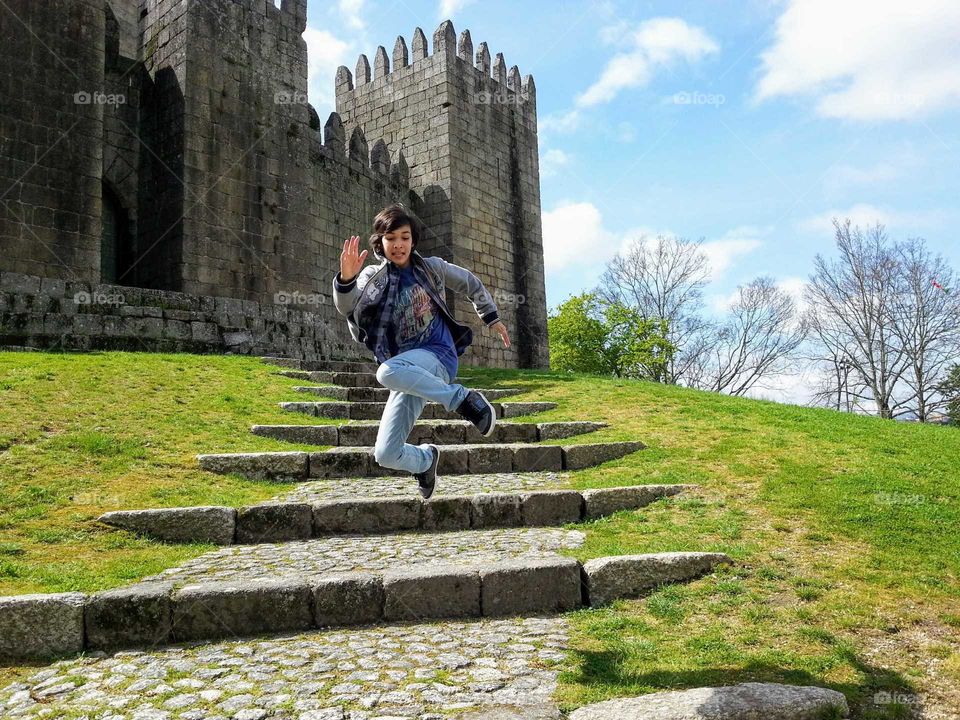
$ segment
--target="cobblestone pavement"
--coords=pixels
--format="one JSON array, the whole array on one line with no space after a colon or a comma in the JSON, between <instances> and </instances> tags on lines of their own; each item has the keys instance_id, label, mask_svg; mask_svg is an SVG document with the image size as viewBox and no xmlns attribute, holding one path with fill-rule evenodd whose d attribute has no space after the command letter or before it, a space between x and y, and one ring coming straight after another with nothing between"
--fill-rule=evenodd
<instances>
[{"instance_id":1,"label":"cobblestone pavement","mask_svg":"<svg viewBox=\"0 0 960 720\"><path fill-rule=\"evenodd\" d=\"M375 478L343 478L319 480L299 484L295 489L277 496L273 499L288 502L313 502L325 500L354 499L361 497L392 497L418 495L417 486L412 477L392 476ZM440 476L437 481L437 495L458 495L563 488L569 485L570 473L546 471L541 472L500 473Z\"/></svg>"},{"instance_id":2,"label":"cobblestone pavement","mask_svg":"<svg viewBox=\"0 0 960 720\"><path fill-rule=\"evenodd\" d=\"M518 717L492 708L515 708L540 718L556 686L556 665L563 660L569 631L563 618L529 618L366 627L269 638L174 646L160 650L101 654L57 662L27 679L0 690L0 714L5 718L87 718L91 720L368 720L435 720L458 716L471 708L491 708L491 717Z\"/></svg>"},{"instance_id":3,"label":"cobblestone pavement","mask_svg":"<svg viewBox=\"0 0 960 720\"><path fill-rule=\"evenodd\" d=\"M433 533L411 533L377 536L340 536L274 544L236 545L223 547L141 581L167 580L180 583L247 578L272 578L327 574L358 570L378 571L454 561L461 566L473 566L518 557L532 558L554 556L562 550L581 546L585 537L582 532L555 528L512 528Z\"/></svg>"}]
</instances>

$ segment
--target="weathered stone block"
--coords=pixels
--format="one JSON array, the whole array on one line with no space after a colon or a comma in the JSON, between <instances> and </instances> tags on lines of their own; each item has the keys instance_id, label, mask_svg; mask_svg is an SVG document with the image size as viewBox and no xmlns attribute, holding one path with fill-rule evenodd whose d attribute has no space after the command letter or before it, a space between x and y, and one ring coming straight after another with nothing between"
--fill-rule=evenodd
<instances>
[{"instance_id":1,"label":"weathered stone block","mask_svg":"<svg viewBox=\"0 0 960 720\"><path fill-rule=\"evenodd\" d=\"M585 504L584 518L589 520L612 514L619 511L636 509L644 507L661 498L678 494L684 490L686 486L680 485L641 485L637 486L612 488L589 489L582 492Z\"/></svg>"},{"instance_id":2,"label":"weathered stone block","mask_svg":"<svg viewBox=\"0 0 960 720\"><path fill-rule=\"evenodd\" d=\"M244 507L237 510L235 543L272 543L308 539L312 537L313 509L308 503L267 503L259 505Z\"/></svg>"},{"instance_id":3,"label":"weathered stone block","mask_svg":"<svg viewBox=\"0 0 960 720\"><path fill-rule=\"evenodd\" d=\"M561 446L537 445L514 445L513 450L513 469L518 472L529 471L557 471L563 469L563 458Z\"/></svg>"},{"instance_id":4,"label":"weathered stone block","mask_svg":"<svg viewBox=\"0 0 960 720\"><path fill-rule=\"evenodd\" d=\"M580 493L572 490L555 490L551 491L535 491L521 494L521 510L523 525L530 527L539 526L557 526L581 521L583 517L583 498Z\"/></svg>"},{"instance_id":5,"label":"weathered stone block","mask_svg":"<svg viewBox=\"0 0 960 720\"><path fill-rule=\"evenodd\" d=\"M471 518L472 498L467 496L439 496L422 503L420 527L424 530L431 531L447 531L468 530L471 526Z\"/></svg>"},{"instance_id":6,"label":"weathered stone block","mask_svg":"<svg viewBox=\"0 0 960 720\"><path fill-rule=\"evenodd\" d=\"M260 580L247 579L240 581L213 582L186 586L173 593L173 626L172 635L175 642L193 640L248 636L261 633L303 630L313 626L312 593L307 583L297 580Z\"/></svg>"},{"instance_id":7,"label":"weathered stone block","mask_svg":"<svg viewBox=\"0 0 960 720\"><path fill-rule=\"evenodd\" d=\"M560 439L586 433L593 432L606 426L607 423L583 421L574 421L570 422L553 422L539 423L537 426L539 430L539 440Z\"/></svg>"},{"instance_id":8,"label":"weathered stone block","mask_svg":"<svg viewBox=\"0 0 960 720\"><path fill-rule=\"evenodd\" d=\"M694 579L713 570L719 564L733 563L731 559L723 553L669 552L663 553L606 557L587 561L583 566L588 591L589 605L593 607L604 605L621 598L635 598L660 585Z\"/></svg>"},{"instance_id":9,"label":"weathered stone block","mask_svg":"<svg viewBox=\"0 0 960 720\"><path fill-rule=\"evenodd\" d=\"M642 443L635 441L619 442L573 445L563 446L564 469L572 470L581 469L599 464L641 450L646 446Z\"/></svg>"},{"instance_id":10,"label":"weathered stone block","mask_svg":"<svg viewBox=\"0 0 960 720\"><path fill-rule=\"evenodd\" d=\"M313 504L313 531L315 536L350 533L371 534L381 534L418 528L422 500L416 496L412 498L370 498L319 503Z\"/></svg>"},{"instance_id":11,"label":"weathered stone block","mask_svg":"<svg viewBox=\"0 0 960 720\"><path fill-rule=\"evenodd\" d=\"M307 477L308 453L300 451L288 452L240 453L197 455L198 461L202 469L220 474L235 473L251 479L270 480L301 479Z\"/></svg>"},{"instance_id":12,"label":"weathered stone block","mask_svg":"<svg viewBox=\"0 0 960 720\"><path fill-rule=\"evenodd\" d=\"M447 446L437 446L440 452L440 456L438 466L438 473L441 475L452 475L467 474L469 471L469 458L467 448Z\"/></svg>"},{"instance_id":13,"label":"weathered stone block","mask_svg":"<svg viewBox=\"0 0 960 720\"><path fill-rule=\"evenodd\" d=\"M581 607L581 572L579 563L573 558L558 557L542 559L516 560L493 564L480 570L482 593L482 607L484 616L518 615L545 612L564 612Z\"/></svg>"},{"instance_id":14,"label":"weathered stone block","mask_svg":"<svg viewBox=\"0 0 960 720\"><path fill-rule=\"evenodd\" d=\"M474 496L472 500L471 515L471 527L475 529L479 528L518 527L522 525L521 504L521 498L517 495L502 493L492 493Z\"/></svg>"},{"instance_id":15,"label":"weathered stone block","mask_svg":"<svg viewBox=\"0 0 960 720\"><path fill-rule=\"evenodd\" d=\"M151 648L167 644L170 638L172 615L172 583L148 583L100 592L89 597L84 612L87 646L92 649L137 648Z\"/></svg>"},{"instance_id":16,"label":"weathered stone block","mask_svg":"<svg viewBox=\"0 0 960 720\"><path fill-rule=\"evenodd\" d=\"M381 474L379 468L373 460L372 453L364 449L363 450L352 447L335 447L330 450L310 453L309 461L310 477L321 478L359 477Z\"/></svg>"},{"instance_id":17,"label":"weathered stone block","mask_svg":"<svg viewBox=\"0 0 960 720\"><path fill-rule=\"evenodd\" d=\"M255 435L274 438L288 442L321 445L329 445L334 446L338 445L338 428L333 425L252 425L251 432Z\"/></svg>"},{"instance_id":18,"label":"weathered stone block","mask_svg":"<svg viewBox=\"0 0 960 720\"><path fill-rule=\"evenodd\" d=\"M384 618L388 621L413 620L453 617L476 617L480 615L481 603L481 586L478 571L449 566L435 565L427 567L413 568L385 573L383 577L385 597Z\"/></svg>"},{"instance_id":19,"label":"weathered stone block","mask_svg":"<svg viewBox=\"0 0 960 720\"><path fill-rule=\"evenodd\" d=\"M810 686L792 686L770 683L745 683L733 686L660 692L632 698L621 698L579 708L569 715L570 720L683 720L745 720L756 718L783 720L821 720L828 717L848 717L849 710L844 694L833 690Z\"/></svg>"},{"instance_id":20,"label":"weathered stone block","mask_svg":"<svg viewBox=\"0 0 960 720\"><path fill-rule=\"evenodd\" d=\"M473 474L479 474L509 472L513 471L513 450L509 447L491 444L472 446L467 449L468 459L468 473Z\"/></svg>"},{"instance_id":21,"label":"weathered stone block","mask_svg":"<svg viewBox=\"0 0 960 720\"><path fill-rule=\"evenodd\" d=\"M108 512L100 516L99 520L109 525L168 542L204 542L227 545L234 541L236 511L232 508L211 506L199 506L197 507L171 508Z\"/></svg>"},{"instance_id":22,"label":"weathered stone block","mask_svg":"<svg viewBox=\"0 0 960 720\"><path fill-rule=\"evenodd\" d=\"M317 627L356 625L380 621L383 617L384 605L384 591L382 579L377 575L362 573L345 573L347 574L326 577L314 583L311 588L313 603L314 622Z\"/></svg>"},{"instance_id":23,"label":"weathered stone block","mask_svg":"<svg viewBox=\"0 0 960 720\"><path fill-rule=\"evenodd\" d=\"M84 643L83 614L85 596L81 593L59 593L55 594L32 594L0 598L0 658L6 660L15 659L48 658L82 651Z\"/></svg>"}]
</instances>

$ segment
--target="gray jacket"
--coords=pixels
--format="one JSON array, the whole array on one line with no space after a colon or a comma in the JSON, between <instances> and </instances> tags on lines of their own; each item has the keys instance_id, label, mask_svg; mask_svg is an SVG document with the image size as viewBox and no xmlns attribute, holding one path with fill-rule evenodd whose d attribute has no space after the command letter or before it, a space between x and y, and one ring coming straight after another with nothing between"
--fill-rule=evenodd
<instances>
[{"instance_id":1,"label":"gray jacket","mask_svg":"<svg viewBox=\"0 0 960 720\"><path fill-rule=\"evenodd\" d=\"M335 307L340 314L346 317L351 336L368 347L373 353L378 362L383 362L391 356L389 339L379 336L378 318L385 309L381 304L386 301L387 276L392 263L375 252L375 257L381 260L380 265L370 265L362 269L358 275L348 283L341 282L339 271L333 279L333 294ZM424 257L414 250L411 254L411 265L427 292L437 305L451 332L458 357L471 344L473 337L471 327L455 321L445 301L445 290L449 288L465 295L471 300L480 319L488 326L498 322L499 316L495 302L478 277L469 270L438 257Z\"/></svg>"}]
</instances>

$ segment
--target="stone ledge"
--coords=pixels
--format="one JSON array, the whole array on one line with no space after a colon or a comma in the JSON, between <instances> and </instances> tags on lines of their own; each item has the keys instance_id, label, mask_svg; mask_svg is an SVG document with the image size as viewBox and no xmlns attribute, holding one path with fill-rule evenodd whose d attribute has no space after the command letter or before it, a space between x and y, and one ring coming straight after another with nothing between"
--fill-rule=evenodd
<instances>
[{"instance_id":1,"label":"stone ledge","mask_svg":"<svg viewBox=\"0 0 960 720\"><path fill-rule=\"evenodd\" d=\"M103 523L167 542L213 542L224 545L291 541L341 534L383 534L413 530L436 531L458 531L482 528L531 527L558 526L595 519L617 511L643 508L658 499L696 487L692 485L653 485L578 491L556 490L440 496L426 502L416 497L365 498L314 503L266 503L237 509L222 507L190 507L109 512L99 517Z\"/></svg>"},{"instance_id":2,"label":"stone ledge","mask_svg":"<svg viewBox=\"0 0 960 720\"><path fill-rule=\"evenodd\" d=\"M46 658L89 650L122 647L151 648L173 643L302 631L324 627L449 617L470 617L563 612L588 604L593 607L624 597L635 597L639 589L695 578L729 557L718 553L666 553L593 559L582 566L573 558L522 559L473 568L443 565L402 569L382 573L353 573L260 580L246 579L200 583L177 588L171 583L145 583L86 596L81 593L0 597L0 660ZM589 592L583 592L585 577Z\"/></svg>"},{"instance_id":3,"label":"stone ledge","mask_svg":"<svg viewBox=\"0 0 960 720\"><path fill-rule=\"evenodd\" d=\"M637 598L662 584L690 580L711 572L718 564L731 564L733 559L722 553L676 552L605 557L587 561L583 566L584 579L587 601L590 606L606 605L614 600L624 598Z\"/></svg>"},{"instance_id":4,"label":"stone ledge","mask_svg":"<svg viewBox=\"0 0 960 720\"><path fill-rule=\"evenodd\" d=\"M779 720L820 720L825 717L848 717L849 709L843 693L824 688L811 686L793 686L771 683L744 683L734 686L661 692L638 697L610 700L580 708L569 715L569 720L620 720L627 717L633 720L744 720L748 718L769 718Z\"/></svg>"}]
</instances>

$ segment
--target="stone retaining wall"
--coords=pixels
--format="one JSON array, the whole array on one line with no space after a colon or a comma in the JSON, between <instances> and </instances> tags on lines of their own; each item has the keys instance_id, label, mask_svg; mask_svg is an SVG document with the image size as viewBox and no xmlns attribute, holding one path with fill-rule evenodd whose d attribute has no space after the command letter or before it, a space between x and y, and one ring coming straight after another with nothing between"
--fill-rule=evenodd
<instances>
[{"instance_id":1,"label":"stone retaining wall","mask_svg":"<svg viewBox=\"0 0 960 720\"><path fill-rule=\"evenodd\" d=\"M113 350L253 354L282 354L309 360L333 358L367 359L362 346L345 338L340 328L332 328L329 313L323 314L320 307L303 307L221 297L191 295L177 292L46 278L3 271L0 275L0 344L67 350Z\"/></svg>"}]
</instances>

